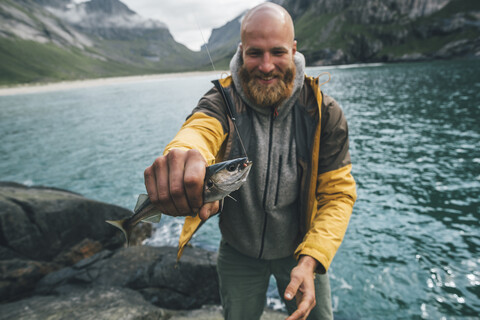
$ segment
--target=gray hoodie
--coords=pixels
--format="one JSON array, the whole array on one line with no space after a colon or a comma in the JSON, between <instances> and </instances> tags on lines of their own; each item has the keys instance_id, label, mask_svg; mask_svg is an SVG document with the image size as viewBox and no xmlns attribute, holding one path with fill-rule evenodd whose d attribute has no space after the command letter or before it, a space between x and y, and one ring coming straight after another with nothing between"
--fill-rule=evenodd
<instances>
[{"instance_id":1,"label":"gray hoodie","mask_svg":"<svg viewBox=\"0 0 480 320\"><path fill-rule=\"evenodd\" d=\"M276 259L292 255L301 240L300 229L300 215L298 211L298 196L300 185L297 163L293 108L304 84L305 61L303 55L297 52L294 58L296 66L296 73L291 97L286 100L277 108L278 116L274 116L271 109L254 105L246 96L240 83L238 72L241 65L241 50L237 51L230 63L230 67L235 88L237 93L250 110L243 121L249 121L249 140L247 152L253 166L246 184L233 195L237 202L226 198L220 218L220 227L223 239L240 252L252 257L266 259ZM242 127L241 122L238 130L242 133Z\"/></svg>"}]
</instances>

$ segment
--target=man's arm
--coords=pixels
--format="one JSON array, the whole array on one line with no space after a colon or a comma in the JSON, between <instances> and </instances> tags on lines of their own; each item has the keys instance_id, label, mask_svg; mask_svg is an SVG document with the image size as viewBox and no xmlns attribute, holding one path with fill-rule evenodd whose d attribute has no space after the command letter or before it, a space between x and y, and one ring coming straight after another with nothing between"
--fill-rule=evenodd
<instances>
[{"instance_id":1,"label":"man's arm","mask_svg":"<svg viewBox=\"0 0 480 320\"><path fill-rule=\"evenodd\" d=\"M298 258L298 263L291 273L291 281L285 292L285 299L290 300L296 295L298 308L287 320L305 319L315 305L314 273L325 273L341 243L346 230L356 197L355 182L351 174L350 156L348 150L348 128L346 120L341 109L333 99L326 97L326 109L322 116L322 126L320 148L319 167L316 186L315 211L308 222L308 228L305 236L295 253Z\"/></svg>"},{"instance_id":2,"label":"man's arm","mask_svg":"<svg viewBox=\"0 0 480 320\"><path fill-rule=\"evenodd\" d=\"M164 155L157 158L144 172L146 189L151 201L166 214L174 216L185 216L198 214L204 220L218 211L219 205L217 201L212 204L203 205L203 188L206 166L213 163L226 137L225 114L219 102L220 98L216 89L212 89L200 100L199 104L188 118L172 141L165 148Z\"/></svg>"},{"instance_id":3,"label":"man's arm","mask_svg":"<svg viewBox=\"0 0 480 320\"><path fill-rule=\"evenodd\" d=\"M322 125L318 169L318 173L316 177L316 186L313 210L307 218L306 233L301 244L297 248L295 254L297 258L303 255L311 256L320 263L317 269L317 273L326 273L342 241L346 231L356 198L356 185L351 172L351 163L349 151L348 128L346 119L339 105L332 98L325 96L325 105L322 111Z\"/></svg>"}]
</instances>

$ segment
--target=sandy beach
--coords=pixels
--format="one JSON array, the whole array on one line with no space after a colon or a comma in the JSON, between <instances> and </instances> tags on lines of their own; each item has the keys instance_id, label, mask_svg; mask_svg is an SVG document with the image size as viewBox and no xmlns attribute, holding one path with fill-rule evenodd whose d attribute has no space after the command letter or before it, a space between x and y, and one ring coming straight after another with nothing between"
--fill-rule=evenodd
<instances>
[{"instance_id":1,"label":"sandy beach","mask_svg":"<svg viewBox=\"0 0 480 320\"><path fill-rule=\"evenodd\" d=\"M124 83L133 83L152 81L163 79L194 76L203 75L210 75L218 77L222 74L224 74L228 71L192 71L194 72L171 73L148 75L104 78L60 82L50 83L43 83L8 86L0 87L0 96L4 96L22 94L56 91L100 86Z\"/></svg>"}]
</instances>

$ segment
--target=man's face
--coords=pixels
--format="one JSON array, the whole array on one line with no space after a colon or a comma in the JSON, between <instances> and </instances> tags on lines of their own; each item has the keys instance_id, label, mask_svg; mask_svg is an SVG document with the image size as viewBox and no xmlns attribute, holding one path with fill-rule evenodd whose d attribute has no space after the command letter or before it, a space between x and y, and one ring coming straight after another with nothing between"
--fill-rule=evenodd
<instances>
[{"instance_id":1,"label":"man's face","mask_svg":"<svg viewBox=\"0 0 480 320\"><path fill-rule=\"evenodd\" d=\"M259 106L268 107L276 106L289 96L292 91L295 72L295 65L293 61L293 57L296 51L296 42L292 40L292 35L287 31L283 25L279 25L278 21L265 19L264 21L256 24L245 32L242 37L242 52L243 64L240 70L240 75L244 90L249 98Z\"/></svg>"}]
</instances>

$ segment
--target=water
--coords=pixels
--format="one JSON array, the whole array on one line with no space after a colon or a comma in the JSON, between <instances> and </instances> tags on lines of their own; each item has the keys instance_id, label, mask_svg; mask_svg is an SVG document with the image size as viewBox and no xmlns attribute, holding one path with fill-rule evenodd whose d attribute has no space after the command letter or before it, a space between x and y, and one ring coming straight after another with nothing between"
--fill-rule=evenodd
<instances>
[{"instance_id":1,"label":"water","mask_svg":"<svg viewBox=\"0 0 480 320\"><path fill-rule=\"evenodd\" d=\"M332 81L322 87L324 92L336 98L342 106L349 121L353 173L358 185L358 198L345 239L331 266L330 275L335 316L341 319L475 319L480 313L480 92L480 60L324 68L308 68L308 74L315 75L328 70L332 75ZM97 200L132 208L139 193L144 192L143 171L161 152L200 97L211 85L208 81L212 76L199 75L194 77L153 80L60 91L0 97L0 180L65 188ZM150 241L150 245L176 245L181 226L181 219L165 218ZM219 235L216 217L204 226L192 241L194 245L214 250L218 247ZM272 285L268 300L275 304L277 297Z\"/></svg>"}]
</instances>

